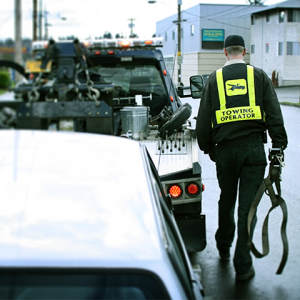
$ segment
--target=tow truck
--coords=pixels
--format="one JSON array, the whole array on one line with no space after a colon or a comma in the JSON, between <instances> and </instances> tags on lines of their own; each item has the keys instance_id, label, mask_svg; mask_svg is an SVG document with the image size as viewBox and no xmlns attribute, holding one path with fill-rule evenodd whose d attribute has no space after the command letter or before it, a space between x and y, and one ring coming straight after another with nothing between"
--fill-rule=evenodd
<instances>
[{"instance_id":1,"label":"tow truck","mask_svg":"<svg viewBox=\"0 0 300 300\"><path fill-rule=\"evenodd\" d=\"M0 102L0 114L5 128L71 131L113 135L133 139L145 145L157 169L164 188L172 202L174 215L184 241L187 251L191 253L203 250L206 245L206 237L205 216L202 212L202 193L204 189L198 157L199 150L195 135L195 120L191 117L192 109L188 103L182 104L179 96L185 97L182 86L176 89L159 48L163 46L163 38L135 39L112 39L90 40L83 43L76 39L72 41L57 41L51 40L33 44L34 50L39 50L33 60L26 63L25 72L28 76L28 80L17 85L14 89L16 100ZM134 169L134 160L131 165Z\"/></svg>"}]
</instances>

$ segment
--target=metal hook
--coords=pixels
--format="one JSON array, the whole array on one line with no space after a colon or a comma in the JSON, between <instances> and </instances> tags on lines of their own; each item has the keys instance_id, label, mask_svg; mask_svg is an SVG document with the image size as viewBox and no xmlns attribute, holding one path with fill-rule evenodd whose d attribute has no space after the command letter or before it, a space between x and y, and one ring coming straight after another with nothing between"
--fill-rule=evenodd
<instances>
[{"instance_id":1,"label":"metal hook","mask_svg":"<svg viewBox=\"0 0 300 300\"><path fill-rule=\"evenodd\" d=\"M29 102L33 102L38 100L39 96L39 92L35 89L32 89L32 90L28 92L28 94Z\"/></svg>"}]
</instances>

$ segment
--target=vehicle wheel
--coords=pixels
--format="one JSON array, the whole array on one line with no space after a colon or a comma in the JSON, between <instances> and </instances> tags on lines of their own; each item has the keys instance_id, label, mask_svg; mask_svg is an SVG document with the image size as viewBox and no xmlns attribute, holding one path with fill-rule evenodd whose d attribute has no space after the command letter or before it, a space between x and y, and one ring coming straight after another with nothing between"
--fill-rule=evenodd
<instances>
[{"instance_id":1,"label":"vehicle wheel","mask_svg":"<svg viewBox=\"0 0 300 300\"><path fill-rule=\"evenodd\" d=\"M185 103L175 111L169 120L159 129L161 138L165 138L165 131L168 131L168 135L169 137L172 133L173 135L174 130L178 130L182 128L181 127L191 115L192 111L192 108L190 104L186 103Z\"/></svg>"}]
</instances>

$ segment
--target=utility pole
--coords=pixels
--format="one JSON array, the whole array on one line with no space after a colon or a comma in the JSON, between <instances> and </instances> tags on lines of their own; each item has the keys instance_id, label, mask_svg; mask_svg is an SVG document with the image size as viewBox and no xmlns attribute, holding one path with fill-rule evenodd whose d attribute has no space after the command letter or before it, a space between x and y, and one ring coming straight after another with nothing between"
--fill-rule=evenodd
<instances>
[{"instance_id":1,"label":"utility pole","mask_svg":"<svg viewBox=\"0 0 300 300\"><path fill-rule=\"evenodd\" d=\"M178 22L177 26L178 34L178 50L177 54L178 70L178 86L180 86L181 82L181 66L182 62L181 49L181 8L182 0L178 0Z\"/></svg>"},{"instance_id":2,"label":"utility pole","mask_svg":"<svg viewBox=\"0 0 300 300\"><path fill-rule=\"evenodd\" d=\"M40 0L39 3L39 13L38 17L39 21L39 38L37 39L42 40L42 0Z\"/></svg>"},{"instance_id":3,"label":"utility pole","mask_svg":"<svg viewBox=\"0 0 300 300\"><path fill-rule=\"evenodd\" d=\"M178 13L177 20L176 20L172 22L177 24L177 38L178 36L177 43L177 55L178 73L178 78L177 83L179 87L181 84L181 67L182 63L181 46L181 23L187 20L181 18L181 10L182 0L178 0Z\"/></svg>"},{"instance_id":4,"label":"utility pole","mask_svg":"<svg viewBox=\"0 0 300 300\"><path fill-rule=\"evenodd\" d=\"M37 39L37 0L33 0L33 41L36 41Z\"/></svg>"},{"instance_id":5,"label":"utility pole","mask_svg":"<svg viewBox=\"0 0 300 300\"><path fill-rule=\"evenodd\" d=\"M14 59L17 63L22 65L22 49L21 30L21 0L15 0L15 55ZM16 74L16 80L17 82L21 80L21 75L17 73Z\"/></svg>"},{"instance_id":6,"label":"utility pole","mask_svg":"<svg viewBox=\"0 0 300 300\"><path fill-rule=\"evenodd\" d=\"M136 19L131 18L127 20L131 21L130 22L129 27L131 28L131 32L130 36L132 39L133 35L133 31L134 23L132 22Z\"/></svg>"},{"instance_id":7,"label":"utility pole","mask_svg":"<svg viewBox=\"0 0 300 300\"><path fill-rule=\"evenodd\" d=\"M47 40L48 40L48 27L52 25L48 23L48 17L47 19L48 11L46 10L46 6L45 4L44 17L44 31L45 31L44 35L44 39Z\"/></svg>"},{"instance_id":8,"label":"utility pole","mask_svg":"<svg viewBox=\"0 0 300 300\"><path fill-rule=\"evenodd\" d=\"M181 47L181 22L183 22L187 20L185 19L181 19L181 10L182 0L178 0L178 16L176 21L173 21L173 23L177 24L177 33L178 31L177 37L178 35L177 46L178 49L177 54L178 73L178 86L182 85L181 84L181 66L182 62ZM153 4L151 3L156 3L156 0L148 0L148 3ZM174 63L176 63L175 61Z\"/></svg>"}]
</instances>

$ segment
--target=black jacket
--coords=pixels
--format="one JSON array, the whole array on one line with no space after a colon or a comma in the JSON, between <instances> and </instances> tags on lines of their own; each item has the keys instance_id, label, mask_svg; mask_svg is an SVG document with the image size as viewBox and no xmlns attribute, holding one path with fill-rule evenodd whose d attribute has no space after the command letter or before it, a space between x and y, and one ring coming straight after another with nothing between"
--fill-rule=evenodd
<instances>
[{"instance_id":1,"label":"black jacket","mask_svg":"<svg viewBox=\"0 0 300 300\"><path fill-rule=\"evenodd\" d=\"M219 98L216 79L216 71L211 74L203 90L197 120L196 131L198 142L200 149L207 153L216 145L221 148L226 148L236 146L244 143L263 135L264 131L268 130L270 136L272 141L272 147L285 149L287 145L287 135L284 127L284 123L279 102L271 81L265 72L258 68L254 67L254 79L256 103L260 103L265 114L265 122L258 122L254 120L245 120L227 123L216 128L212 128L212 121L215 115L215 111L220 108ZM233 79L237 79L236 74L240 73L241 68L245 70L246 66L243 62L224 66L222 71L225 73L224 80Z\"/></svg>"}]
</instances>

